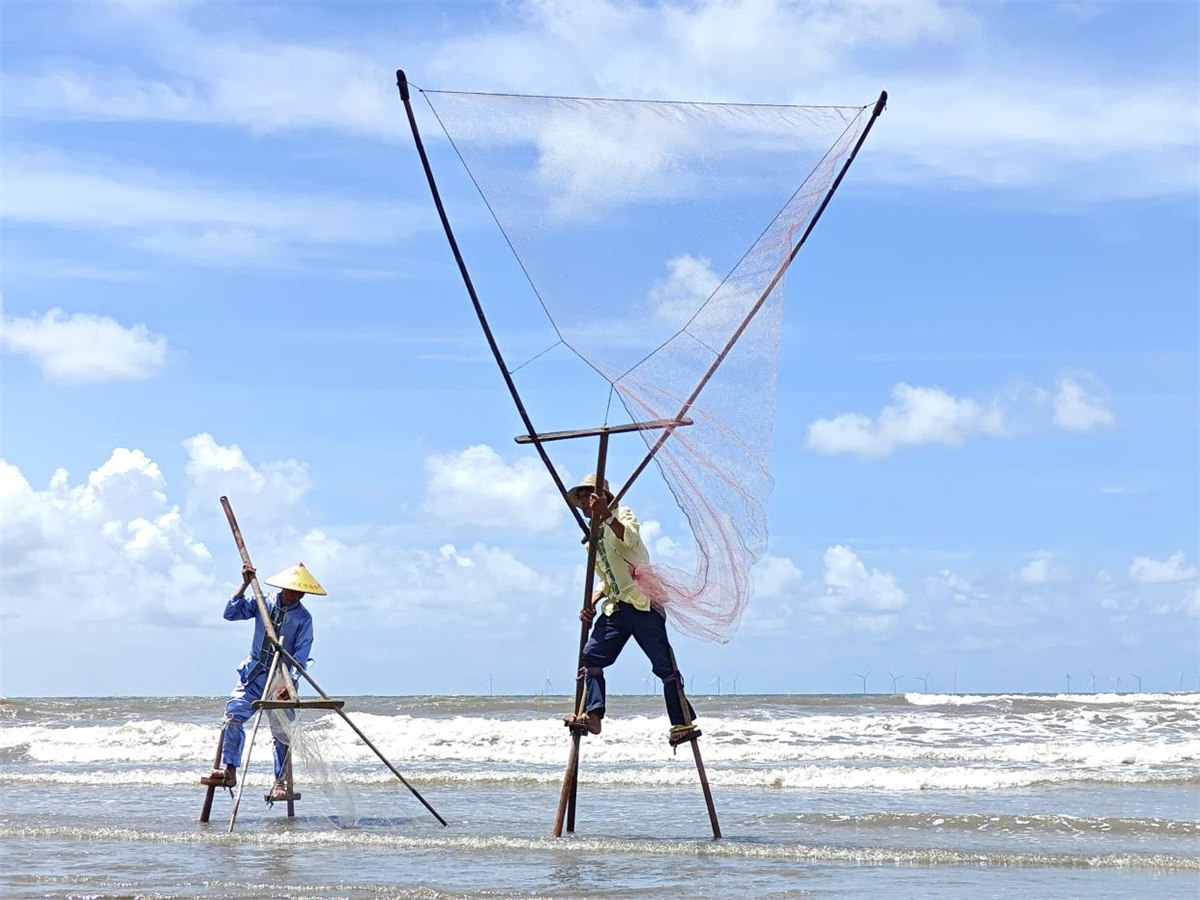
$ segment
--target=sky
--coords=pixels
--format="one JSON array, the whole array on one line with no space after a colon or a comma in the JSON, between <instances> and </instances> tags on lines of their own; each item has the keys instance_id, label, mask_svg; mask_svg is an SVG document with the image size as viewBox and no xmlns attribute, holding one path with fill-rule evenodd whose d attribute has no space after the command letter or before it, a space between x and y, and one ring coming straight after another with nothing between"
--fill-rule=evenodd
<instances>
[{"instance_id":1,"label":"sky","mask_svg":"<svg viewBox=\"0 0 1200 900\"><path fill-rule=\"evenodd\" d=\"M594 97L863 106L887 89L890 103L787 279L780 342L767 553L754 570L755 595L729 644L673 639L691 692L813 692L878 690L1027 691L1103 690L1200 688L1200 261L1200 9L1187 3L762 3L20 3L2 7L0 122L0 694L9 695L223 694L249 645L249 626L221 619L241 566L218 500L228 494L262 575L304 560L330 596L305 600L315 618L314 675L333 695L572 691L584 564L577 533L532 449L513 443L522 426L493 363L441 231L394 83L398 67L420 88ZM495 225L422 100L414 106L457 232L513 364L543 349L537 309ZM521 373L521 388L543 430L598 425L607 387L563 373L551 357ZM654 469L627 496L655 558L686 562L694 548L686 520ZM682 246L671 256L642 253L650 299L668 303L713 274L706 256ZM596 253L616 253L639 207L594 196L588 211L612 236ZM610 672L610 691L650 691L649 664L632 645ZM591 470L592 444L556 447L555 460L571 478ZM614 439L613 466L628 472L641 444Z\"/></svg>"}]
</instances>

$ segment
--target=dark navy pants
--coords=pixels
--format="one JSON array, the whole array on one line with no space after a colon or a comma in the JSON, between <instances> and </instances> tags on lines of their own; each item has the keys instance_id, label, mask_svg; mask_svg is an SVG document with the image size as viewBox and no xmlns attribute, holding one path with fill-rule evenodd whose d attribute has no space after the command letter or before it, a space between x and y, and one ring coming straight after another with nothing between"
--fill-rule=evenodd
<instances>
[{"instance_id":1,"label":"dark navy pants","mask_svg":"<svg viewBox=\"0 0 1200 900\"><path fill-rule=\"evenodd\" d=\"M595 712L602 717L605 711L605 687L604 669L615 662L631 635L650 660L653 673L663 680L664 696L671 725L686 725L680 698L682 678L672 664L670 648L663 616L654 610L642 611L624 602L617 604L611 616L602 614L595 619L591 635L584 648L583 665L586 704L584 709L589 713ZM693 719L696 715L689 701L689 711Z\"/></svg>"}]
</instances>

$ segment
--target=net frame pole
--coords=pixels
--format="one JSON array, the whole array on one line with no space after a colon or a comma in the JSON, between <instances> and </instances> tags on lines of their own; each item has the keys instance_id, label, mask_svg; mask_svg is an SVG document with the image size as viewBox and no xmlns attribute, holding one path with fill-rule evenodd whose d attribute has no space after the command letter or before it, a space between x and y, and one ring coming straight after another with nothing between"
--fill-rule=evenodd
<instances>
[{"instance_id":1,"label":"net frame pole","mask_svg":"<svg viewBox=\"0 0 1200 900\"><path fill-rule=\"evenodd\" d=\"M882 113L887 103L887 90L880 94L869 119L849 155L843 163L837 175L799 240L791 250L744 319L706 371L674 417L675 421L683 419L707 384L755 317L794 260L817 224L869 134L875 122ZM674 432L675 427L668 424L644 458L617 493L616 500L620 500Z\"/></svg>"},{"instance_id":2,"label":"net frame pole","mask_svg":"<svg viewBox=\"0 0 1200 900\"><path fill-rule=\"evenodd\" d=\"M412 106L408 81L403 70L397 70L396 75L398 88L414 140L440 220L463 281L492 354L528 434L544 464L580 529L586 534L588 527L579 511L572 506L567 498L567 489L540 440L514 382L488 322L446 212L419 130Z\"/></svg>"}]
</instances>

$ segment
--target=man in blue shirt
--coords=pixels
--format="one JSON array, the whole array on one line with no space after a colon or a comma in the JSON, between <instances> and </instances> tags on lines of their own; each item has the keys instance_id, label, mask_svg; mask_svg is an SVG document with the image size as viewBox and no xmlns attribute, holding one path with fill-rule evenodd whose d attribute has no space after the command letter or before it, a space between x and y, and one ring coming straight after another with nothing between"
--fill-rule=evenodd
<instances>
[{"instance_id":1,"label":"man in blue shirt","mask_svg":"<svg viewBox=\"0 0 1200 900\"><path fill-rule=\"evenodd\" d=\"M253 566L243 566L243 582L241 588L227 603L223 617L230 621L254 619L255 625L250 654L238 668L239 681L234 687L227 705L222 758L225 769L216 768L212 774L213 779L223 778L223 786L236 786L236 768L240 766L244 740L244 724L253 714L253 702L262 698L267 689L267 677L276 652L266 637L266 630L254 599L244 596L256 572ZM307 668L313 637L312 616L300 601L305 593L325 595L325 591L301 562L265 580L264 584L281 589L267 601L267 609L275 631L284 648L302 667ZM275 743L274 751L276 784L273 793L283 791L278 781L283 771L288 751L287 735L273 728ZM277 699L288 699L288 689L282 685L281 670L272 683ZM294 685L300 678L294 666L289 673Z\"/></svg>"}]
</instances>

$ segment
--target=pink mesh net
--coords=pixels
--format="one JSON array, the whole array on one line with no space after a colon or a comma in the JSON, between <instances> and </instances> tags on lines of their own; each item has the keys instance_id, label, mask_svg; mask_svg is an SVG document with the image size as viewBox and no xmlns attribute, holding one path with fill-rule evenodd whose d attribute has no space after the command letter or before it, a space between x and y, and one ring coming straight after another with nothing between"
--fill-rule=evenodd
<instances>
[{"instance_id":1,"label":"pink mesh net","mask_svg":"<svg viewBox=\"0 0 1200 900\"><path fill-rule=\"evenodd\" d=\"M659 563L638 567L634 576L651 601L682 632L707 641L729 642L752 594L751 570L768 548L768 504L773 485L769 462L776 401L776 376L786 270L797 242L870 120L871 107L821 107L683 103L425 92L426 99L512 247L559 340L603 377L634 422L688 415L695 424L669 432L639 431L689 525L695 541L695 569L688 572Z\"/></svg>"}]
</instances>

